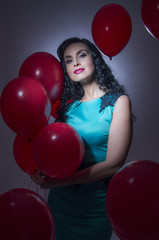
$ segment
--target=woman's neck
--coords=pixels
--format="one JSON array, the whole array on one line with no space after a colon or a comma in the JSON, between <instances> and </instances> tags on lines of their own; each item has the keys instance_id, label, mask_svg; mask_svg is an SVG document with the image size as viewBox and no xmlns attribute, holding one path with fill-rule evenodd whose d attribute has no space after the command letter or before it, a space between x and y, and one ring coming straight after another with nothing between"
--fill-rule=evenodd
<instances>
[{"instance_id":1,"label":"woman's neck","mask_svg":"<svg viewBox=\"0 0 159 240\"><path fill-rule=\"evenodd\" d=\"M82 83L82 86L84 91L84 95L82 99L80 100L83 101L88 101L102 96L106 93L105 92L101 90L97 84L93 81L93 82L86 84L83 85Z\"/></svg>"}]
</instances>

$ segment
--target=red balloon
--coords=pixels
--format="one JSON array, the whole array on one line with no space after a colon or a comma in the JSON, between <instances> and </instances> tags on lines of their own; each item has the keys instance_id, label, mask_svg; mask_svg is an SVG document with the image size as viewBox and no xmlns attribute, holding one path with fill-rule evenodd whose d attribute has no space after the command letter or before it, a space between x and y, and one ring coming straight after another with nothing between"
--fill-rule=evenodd
<instances>
[{"instance_id":1,"label":"red balloon","mask_svg":"<svg viewBox=\"0 0 159 240\"><path fill-rule=\"evenodd\" d=\"M32 78L26 77L20 77L14 79L10 81L4 89L1 96L1 113L4 120L7 125L15 132L23 136L30 137L37 133L40 129L46 125L50 116L51 112L51 104L48 97L46 92L40 82Z\"/></svg>"},{"instance_id":2,"label":"red balloon","mask_svg":"<svg viewBox=\"0 0 159 240\"><path fill-rule=\"evenodd\" d=\"M99 10L96 14L93 20L92 25L92 36L94 41L97 46L103 53L111 58L116 55L123 50L123 49L127 44L130 38L132 30L132 24L131 19L126 9L121 6L117 4L108 4L99 9Z\"/></svg>"},{"instance_id":3,"label":"red balloon","mask_svg":"<svg viewBox=\"0 0 159 240\"><path fill-rule=\"evenodd\" d=\"M60 104L60 99L59 99L52 105L51 110L51 115L56 119L58 117L57 110L60 109L61 105ZM74 101L71 99L66 102L68 104Z\"/></svg>"},{"instance_id":4,"label":"red balloon","mask_svg":"<svg viewBox=\"0 0 159 240\"><path fill-rule=\"evenodd\" d=\"M142 1L141 10L141 14L143 22L145 27L152 36L158 39L159 39L159 0L144 0Z\"/></svg>"},{"instance_id":5,"label":"red balloon","mask_svg":"<svg viewBox=\"0 0 159 240\"><path fill-rule=\"evenodd\" d=\"M47 91L50 98L52 104L56 102L61 96L63 91L64 85L64 75L63 70L60 63L59 62L54 56L48 53L44 52L38 52L31 55L27 58L26 58L21 67L19 72L19 76L26 76L33 77L40 81Z\"/></svg>"},{"instance_id":6,"label":"red balloon","mask_svg":"<svg viewBox=\"0 0 159 240\"><path fill-rule=\"evenodd\" d=\"M67 124L57 122L59 123L53 123L47 126L40 131L35 138L33 142L33 152L34 158L38 167L42 172L48 176L55 178L64 178L72 174L80 165L82 161L84 153L84 147L83 142L80 136L76 130Z\"/></svg>"},{"instance_id":7,"label":"red balloon","mask_svg":"<svg viewBox=\"0 0 159 240\"><path fill-rule=\"evenodd\" d=\"M59 107L60 109L60 99L59 99L52 105L51 110L51 115L56 119L58 116L57 111Z\"/></svg>"},{"instance_id":8,"label":"red balloon","mask_svg":"<svg viewBox=\"0 0 159 240\"><path fill-rule=\"evenodd\" d=\"M30 175L36 171L34 170L38 170L38 168L36 164L33 156L32 145L32 140L27 137L21 136L22 135L17 135L15 138L13 146L13 154L17 164L23 171L29 175Z\"/></svg>"},{"instance_id":9,"label":"red balloon","mask_svg":"<svg viewBox=\"0 0 159 240\"><path fill-rule=\"evenodd\" d=\"M30 190L26 189L16 188L18 189L13 189L6 192L0 195L0 239L10 240L11 239L21 240L23 239L36 240L34 239L43 240L54 240L54 235L55 231L54 222L53 216L51 210L45 200L41 196Z\"/></svg>"},{"instance_id":10,"label":"red balloon","mask_svg":"<svg viewBox=\"0 0 159 240\"><path fill-rule=\"evenodd\" d=\"M114 230L121 240L155 240L159 239L159 164L152 161L146 160L141 160L128 163L117 172L112 179L108 188L107 195L106 203L108 214L109 219L112 226Z\"/></svg>"}]
</instances>

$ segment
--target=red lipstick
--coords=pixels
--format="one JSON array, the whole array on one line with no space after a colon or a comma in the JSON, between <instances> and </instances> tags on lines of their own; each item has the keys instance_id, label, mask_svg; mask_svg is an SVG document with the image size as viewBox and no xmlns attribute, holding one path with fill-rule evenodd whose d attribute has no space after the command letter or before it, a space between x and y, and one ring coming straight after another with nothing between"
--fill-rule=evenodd
<instances>
[{"instance_id":1,"label":"red lipstick","mask_svg":"<svg viewBox=\"0 0 159 240\"><path fill-rule=\"evenodd\" d=\"M74 72L74 74L79 74L85 70L84 68L78 68L80 69L76 69Z\"/></svg>"}]
</instances>

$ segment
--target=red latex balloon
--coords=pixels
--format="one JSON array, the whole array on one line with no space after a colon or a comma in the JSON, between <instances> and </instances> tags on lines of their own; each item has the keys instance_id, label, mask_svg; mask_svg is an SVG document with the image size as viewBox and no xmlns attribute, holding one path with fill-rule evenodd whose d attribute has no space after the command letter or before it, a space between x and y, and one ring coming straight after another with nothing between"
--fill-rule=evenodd
<instances>
[{"instance_id":1,"label":"red latex balloon","mask_svg":"<svg viewBox=\"0 0 159 240\"><path fill-rule=\"evenodd\" d=\"M61 105L60 104L60 99L59 99L52 105L51 110L51 115L55 118L57 118L58 117L57 110L60 109ZM74 101L71 99L66 102L68 104Z\"/></svg>"},{"instance_id":2,"label":"red latex balloon","mask_svg":"<svg viewBox=\"0 0 159 240\"><path fill-rule=\"evenodd\" d=\"M141 10L141 14L143 22L145 27L152 36L158 39L159 39L159 0L143 0L142 3Z\"/></svg>"},{"instance_id":3,"label":"red latex balloon","mask_svg":"<svg viewBox=\"0 0 159 240\"><path fill-rule=\"evenodd\" d=\"M59 99L52 105L51 110L51 115L56 119L58 116L57 111L59 107L60 109L60 99Z\"/></svg>"},{"instance_id":4,"label":"red latex balloon","mask_svg":"<svg viewBox=\"0 0 159 240\"><path fill-rule=\"evenodd\" d=\"M109 219L112 226L114 230L121 240L155 240L159 239L159 164L152 161L146 160L142 160L140 161L135 161L128 164L123 167L116 173L112 179L108 188L107 195L106 203L108 214Z\"/></svg>"},{"instance_id":5,"label":"red latex balloon","mask_svg":"<svg viewBox=\"0 0 159 240\"><path fill-rule=\"evenodd\" d=\"M123 50L123 49L127 44L130 38L132 30L132 24L131 19L126 9L121 6L117 4L108 4L99 9L99 10L96 14L93 20L92 25L92 36L94 41L97 46L103 53L111 58L116 55Z\"/></svg>"},{"instance_id":6,"label":"red latex balloon","mask_svg":"<svg viewBox=\"0 0 159 240\"><path fill-rule=\"evenodd\" d=\"M77 131L67 124L65 123L52 123L41 130L37 135L34 140L33 145L33 150L34 158L38 167L42 172L48 176L56 178L64 178L72 174L80 165L82 161L84 152L84 147L83 142Z\"/></svg>"},{"instance_id":7,"label":"red latex balloon","mask_svg":"<svg viewBox=\"0 0 159 240\"><path fill-rule=\"evenodd\" d=\"M31 55L27 58L26 58L21 67L19 72L19 76L25 76L34 77L38 80L40 81L47 91L50 98L52 104L54 103L60 98L63 91L64 85L64 75L63 70L60 63L59 62L54 56L48 53L44 52L38 52Z\"/></svg>"},{"instance_id":8,"label":"red latex balloon","mask_svg":"<svg viewBox=\"0 0 159 240\"><path fill-rule=\"evenodd\" d=\"M38 170L38 168L35 162L33 155L32 147L32 143L31 139L28 138L20 135L17 135L15 138L13 146L13 154L17 164L23 171L29 175L30 175L36 171L34 170Z\"/></svg>"},{"instance_id":9,"label":"red latex balloon","mask_svg":"<svg viewBox=\"0 0 159 240\"><path fill-rule=\"evenodd\" d=\"M6 192L0 195L0 239L10 240L11 239L21 240L23 239L36 240L34 239L43 240L54 240L54 234L55 232L53 216L51 211L48 205L44 199L34 192L30 190L26 189L16 188L18 189L13 189Z\"/></svg>"},{"instance_id":10,"label":"red latex balloon","mask_svg":"<svg viewBox=\"0 0 159 240\"><path fill-rule=\"evenodd\" d=\"M4 120L7 125L15 132L20 135L28 137L32 136L43 127L47 124L49 117L51 113L51 105L46 92L42 86L39 81L28 77L20 77L12 80L7 84L2 93L1 98L1 113Z\"/></svg>"}]
</instances>

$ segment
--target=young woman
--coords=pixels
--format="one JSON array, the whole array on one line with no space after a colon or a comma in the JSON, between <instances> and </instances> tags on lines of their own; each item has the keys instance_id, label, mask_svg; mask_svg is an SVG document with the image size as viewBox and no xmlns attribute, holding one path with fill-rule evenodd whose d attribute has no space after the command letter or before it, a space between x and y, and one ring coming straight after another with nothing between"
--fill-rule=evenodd
<instances>
[{"instance_id":1,"label":"young woman","mask_svg":"<svg viewBox=\"0 0 159 240\"><path fill-rule=\"evenodd\" d=\"M57 53L65 73L65 86L61 100L61 106L58 112L58 117L57 121L63 121L75 128L84 140L85 149L85 153L83 161L79 169L68 178L59 180L52 179L39 173L32 176L33 180L43 188L51 188L48 198L48 203L52 210L55 221L55 240L110 240L112 231L107 215L106 208L106 194L108 185L112 177L123 164L129 151L132 135L132 117L130 100L122 86L117 81L112 74L110 69L105 62L97 48L89 41L85 39L71 38L63 42L59 47Z\"/></svg>"}]
</instances>

